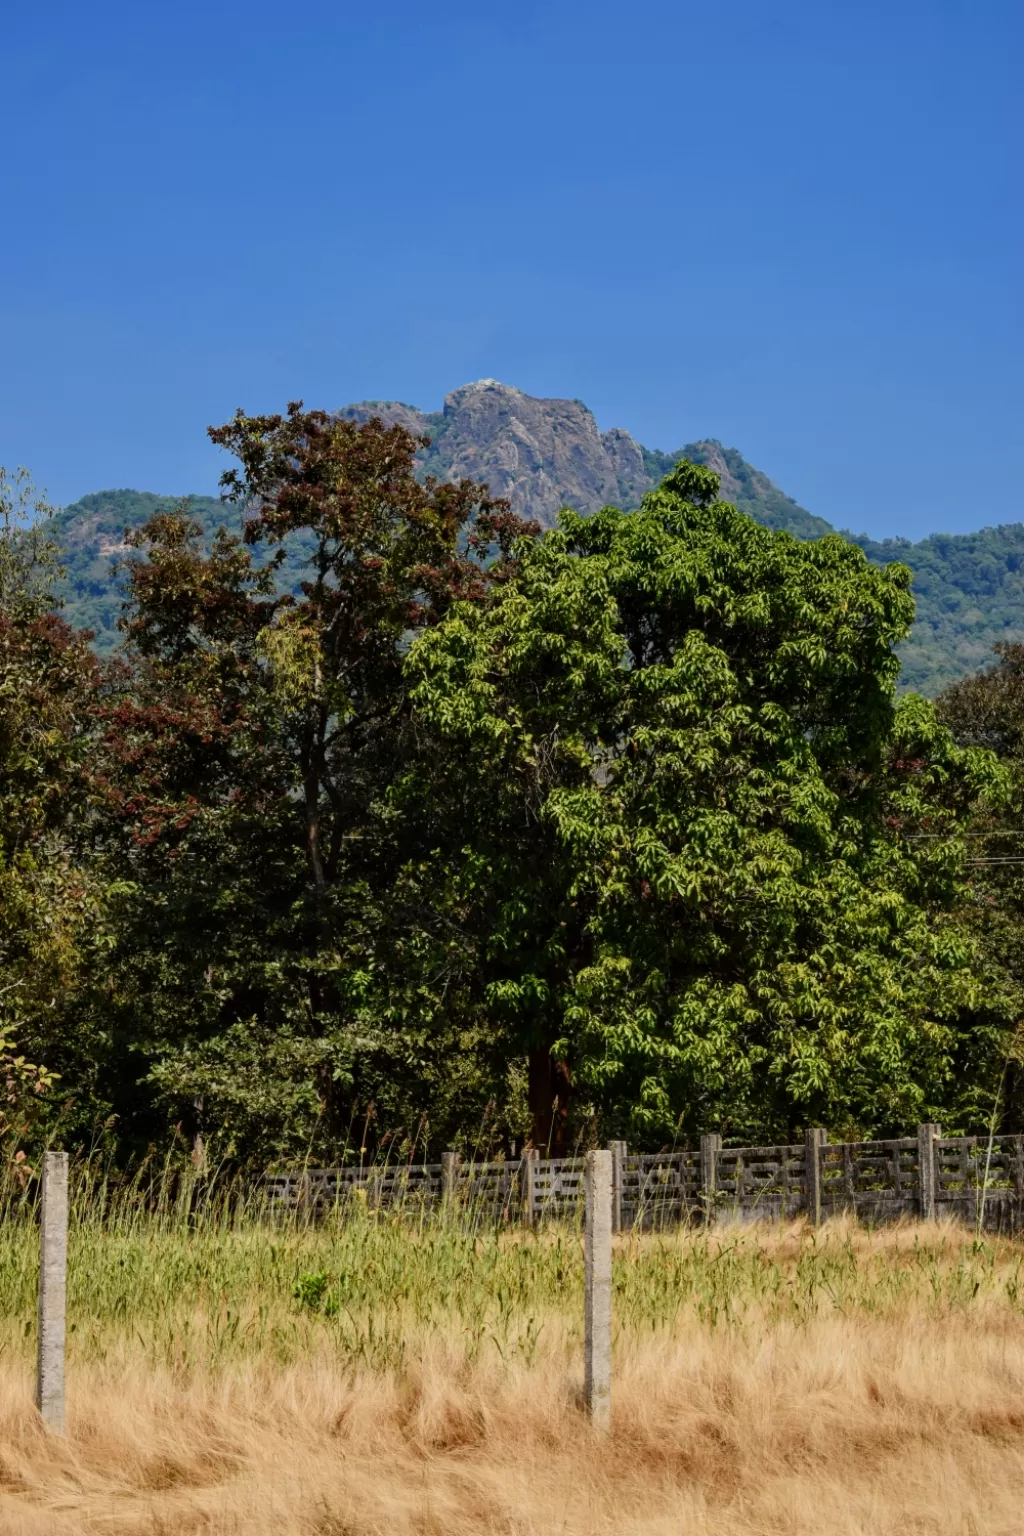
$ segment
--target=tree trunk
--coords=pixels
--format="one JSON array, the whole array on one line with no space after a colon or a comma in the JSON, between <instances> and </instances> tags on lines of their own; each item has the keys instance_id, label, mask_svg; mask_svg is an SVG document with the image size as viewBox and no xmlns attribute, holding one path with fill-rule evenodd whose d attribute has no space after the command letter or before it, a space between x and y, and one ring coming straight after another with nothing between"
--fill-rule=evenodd
<instances>
[{"instance_id":1,"label":"tree trunk","mask_svg":"<svg viewBox=\"0 0 1024 1536\"><path fill-rule=\"evenodd\" d=\"M315 781L306 785L306 814L307 848L310 872L315 888L320 896L326 891L326 879L321 851L320 830L320 823L316 798L317 788Z\"/></svg>"},{"instance_id":2,"label":"tree trunk","mask_svg":"<svg viewBox=\"0 0 1024 1536\"><path fill-rule=\"evenodd\" d=\"M553 1059L549 1048L541 1047L530 1052L528 1060L528 1098L532 1121L531 1144L544 1156L561 1157L566 1154L568 1127L568 1112L570 1088L570 1077L567 1063Z\"/></svg>"},{"instance_id":3,"label":"tree trunk","mask_svg":"<svg viewBox=\"0 0 1024 1536\"><path fill-rule=\"evenodd\" d=\"M195 1116L195 1125L192 1156L193 1168L198 1175L207 1172L205 1143L203 1135L203 1121L204 1099L201 1094L194 1098L193 1105Z\"/></svg>"},{"instance_id":4,"label":"tree trunk","mask_svg":"<svg viewBox=\"0 0 1024 1536\"><path fill-rule=\"evenodd\" d=\"M322 846L320 810L321 790L325 776L324 743L328 716L323 706L318 704L315 719L308 723L301 759L305 805L305 815L309 866L314 885L319 896L325 893L327 885ZM318 692L320 685L320 674L318 666L315 672L315 683Z\"/></svg>"}]
</instances>

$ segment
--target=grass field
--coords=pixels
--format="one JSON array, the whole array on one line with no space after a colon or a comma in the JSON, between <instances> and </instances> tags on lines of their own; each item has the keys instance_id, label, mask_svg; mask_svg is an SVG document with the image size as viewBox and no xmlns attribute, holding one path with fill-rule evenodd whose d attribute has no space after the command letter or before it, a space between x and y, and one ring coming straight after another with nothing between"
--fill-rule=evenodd
<instances>
[{"instance_id":1,"label":"grass field","mask_svg":"<svg viewBox=\"0 0 1024 1536\"><path fill-rule=\"evenodd\" d=\"M613 1436L595 1442L582 1415L582 1244L576 1231L466 1233L454 1222L416 1225L363 1213L313 1230L280 1230L208 1205L189 1223L172 1209L145 1217L129 1200L100 1221L80 1207L71 1238L67 1440L49 1437L32 1411L37 1233L27 1213L0 1224L0 1532L6 1535L253 1533L264 1536L408 1536L684 1533L719 1536L912 1533L1018 1536L1024 1529L1024 1247L944 1227L901 1227L874 1234L839 1224L815 1234L798 1225L620 1239L616 1254Z\"/></svg>"}]
</instances>

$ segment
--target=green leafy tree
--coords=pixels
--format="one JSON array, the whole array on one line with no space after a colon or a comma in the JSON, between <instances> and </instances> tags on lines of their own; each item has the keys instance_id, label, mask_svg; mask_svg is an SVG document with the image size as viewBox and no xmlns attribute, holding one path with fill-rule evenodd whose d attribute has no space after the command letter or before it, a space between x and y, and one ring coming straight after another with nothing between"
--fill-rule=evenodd
<instances>
[{"instance_id":1,"label":"green leafy tree","mask_svg":"<svg viewBox=\"0 0 1024 1536\"><path fill-rule=\"evenodd\" d=\"M414 699L439 768L426 795L417 769L402 793L429 808L438 844L449 850L434 894L471 933L479 999L509 1053L529 1052L534 1141L564 1144L568 1084L608 1125L657 1142L678 1129L715 1125L743 1135L776 1134L810 1122L878 1128L906 1123L953 1100L965 1033L977 1044L978 969L956 914L963 897L963 818L1000 780L990 755L956 746L921 700L895 707L896 647L914 616L904 567L872 568L860 551L836 536L809 545L764 529L717 498L717 476L685 462L631 516L609 508L589 518L563 512L558 530L520 552L517 568L486 604L460 605L413 646ZM984 1040L986 1072L1001 1031L994 1024Z\"/></svg>"},{"instance_id":2,"label":"green leafy tree","mask_svg":"<svg viewBox=\"0 0 1024 1536\"><path fill-rule=\"evenodd\" d=\"M59 574L55 548L46 531L51 509L22 470L11 476L0 468L0 1135L24 1141L41 1131L46 1096L62 1058L71 1000L82 976L84 930L98 898L81 861L80 829L88 804L86 764L98 675L86 634L75 634L52 611L52 587Z\"/></svg>"},{"instance_id":3,"label":"green leafy tree","mask_svg":"<svg viewBox=\"0 0 1024 1536\"><path fill-rule=\"evenodd\" d=\"M145 1071L146 1091L135 1096L136 1137L169 1115L202 1136L215 1129L239 1155L256 1158L338 1148L349 1134L357 1104L377 1104L377 1125L414 1122L427 1105L443 1123L447 1056L467 1043L456 1023L438 1018L438 996L425 981L437 943L402 871L409 857L386 801L388 786L414 749L403 661L412 636L439 621L453 601L478 602L489 584L484 564L471 550L505 546L521 526L478 485L421 485L412 473L416 441L401 429L342 421L292 405L286 416L237 417L210 435L240 459L223 484L245 511L245 542L221 532L209 553L188 516L159 516L131 540L147 557L129 564L128 667L107 719L108 788L117 826L121 940L117 955L124 1038ZM297 592L275 594L274 574L286 554L306 567Z\"/></svg>"},{"instance_id":4,"label":"green leafy tree","mask_svg":"<svg viewBox=\"0 0 1024 1536\"><path fill-rule=\"evenodd\" d=\"M1015 1127L1024 1115L1024 1068L1021 1027L1024 1023L1024 644L1003 642L995 647L998 660L980 673L948 686L937 700L937 713L960 745L987 749L997 756L1007 776L1008 791L1001 800L973 817L969 826L972 900L967 910L971 932L986 959L990 975L989 993L1014 1015L1018 1025L1004 1047L1002 1071L994 1092L985 1093L985 1085L976 1085L980 1112L988 1102L992 1117ZM977 1073L967 1066L964 1081L975 1085Z\"/></svg>"}]
</instances>

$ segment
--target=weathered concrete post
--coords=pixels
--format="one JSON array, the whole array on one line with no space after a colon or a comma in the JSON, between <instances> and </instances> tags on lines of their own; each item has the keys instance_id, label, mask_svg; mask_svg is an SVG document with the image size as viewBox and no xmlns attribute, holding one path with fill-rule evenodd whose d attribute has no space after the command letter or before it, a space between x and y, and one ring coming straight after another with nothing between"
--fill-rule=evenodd
<instances>
[{"instance_id":1,"label":"weathered concrete post","mask_svg":"<svg viewBox=\"0 0 1024 1536\"><path fill-rule=\"evenodd\" d=\"M820 1225L822 1217L822 1150L826 1140L826 1133L822 1128L810 1127L805 1133L806 1205L808 1220L815 1227Z\"/></svg>"},{"instance_id":2,"label":"weathered concrete post","mask_svg":"<svg viewBox=\"0 0 1024 1536\"><path fill-rule=\"evenodd\" d=\"M717 1182L717 1157L722 1145L722 1137L717 1134L703 1134L700 1139L700 1152L701 1184L705 1223L709 1225L714 1221Z\"/></svg>"},{"instance_id":3,"label":"weathered concrete post","mask_svg":"<svg viewBox=\"0 0 1024 1536\"><path fill-rule=\"evenodd\" d=\"M612 1159L612 1232L617 1233L622 1230L622 1180L627 1151L627 1143L623 1141L614 1141L610 1143Z\"/></svg>"},{"instance_id":4,"label":"weathered concrete post","mask_svg":"<svg viewBox=\"0 0 1024 1536\"><path fill-rule=\"evenodd\" d=\"M521 1168L522 1221L527 1225L533 1225L535 1218L535 1188L534 1177L539 1153L537 1149L529 1148L524 1150Z\"/></svg>"},{"instance_id":5,"label":"weathered concrete post","mask_svg":"<svg viewBox=\"0 0 1024 1536\"><path fill-rule=\"evenodd\" d=\"M459 1158L457 1153L449 1150L442 1153L442 1172L441 1176L442 1206L447 1209L452 1205L457 1189Z\"/></svg>"},{"instance_id":6,"label":"weathered concrete post","mask_svg":"<svg viewBox=\"0 0 1024 1536\"><path fill-rule=\"evenodd\" d=\"M65 1367L68 1200L68 1154L64 1152L46 1152L43 1157L42 1180L40 1266L38 1296L38 1342L36 1403L45 1424L56 1433L63 1434L65 1422Z\"/></svg>"},{"instance_id":7,"label":"weathered concrete post","mask_svg":"<svg viewBox=\"0 0 1024 1536\"><path fill-rule=\"evenodd\" d=\"M936 1216L937 1172L937 1163L935 1142L941 1135L941 1126L934 1123L918 1125L919 1193L919 1212L922 1220L934 1220Z\"/></svg>"},{"instance_id":8,"label":"weathered concrete post","mask_svg":"<svg viewBox=\"0 0 1024 1536\"><path fill-rule=\"evenodd\" d=\"M612 1210L612 1155L611 1151L597 1150L587 1153L585 1192L585 1398L588 1415L595 1429L606 1433L610 1427L611 1360Z\"/></svg>"}]
</instances>

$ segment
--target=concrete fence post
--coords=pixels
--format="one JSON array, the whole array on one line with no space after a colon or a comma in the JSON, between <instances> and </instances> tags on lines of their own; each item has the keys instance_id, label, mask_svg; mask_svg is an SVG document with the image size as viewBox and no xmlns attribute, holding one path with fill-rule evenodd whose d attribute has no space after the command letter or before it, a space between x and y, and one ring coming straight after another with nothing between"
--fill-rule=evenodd
<instances>
[{"instance_id":1,"label":"concrete fence post","mask_svg":"<svg viewBox=\"0 0 1024 1536\"><path fill-rule=\"evenodd\" d=\"M918 1126L919 1198L919 1213L922 1220L932 1220L936 1219L937 1172L936 1141L941 1135L941 1126L934 1123L927 1123Z\"/></svg>"},{"instance_id":2,"label":"concrete fence post","mask_svg":"<svg viewBox=\"0 0 1024 1536\"><path fill-rule=\"evenodd\" d=\"M717 1184L717 1165L718 1153L722 1146L722 1137L717 1134L703 1134L700 1139L701 1190L704 1207L705 1223L710 1225L714 1219Z\"/></svg>"},{"instance_id":3,"label":"concrete fence post","mask_svg":"<svg viewBox=\"0 0 1024 1536\"><path fill-rule=\"evenodd\" d=\"M449 1150L442 1153L441 1189L442 1205L447 1208L451 1205L457 1192L459 1157L455 1151Z\"/></svg>"},{"instance_id":4,"label":"concrete fence post","mask_svg":"<svg viewBox=\"0 0 1024 1536\"><path fill-rule=\"evenodd\" d=\"M539 1157L538 1149L528 1148L524 1150L521 1168L522 1220L527 1225L532 1225L535 1220L535 1180L536 1164Z\"/></svg>"},{"instance_id":5,"label":"concrete fence post","mask_svg":"<svg viewBox=\"0 0 1024 1536\"><path fill-rule=\"evenodd\" d=\"M614 1141L610 1143L612 1162L612 1231L618 1234L622 1229L622 1182L625 1162L627 1154L627 1143L623 1141Z\"/></svg>"},{"instance_id":6,"label":"concrete fence post","mask_svg":"<svg viewBox=\"0 0 1024 1536\"><path fill-rule=\"evenodd\" d=\"M812 1226L819 1226L822 1219L822 1184L823 1180L822 1153L826 1138L826 1134L823 1129L816 1127L808 1127L805 1133L806 1210L808 1219Z\"/></svg>"},{"instance_id":7,"label":"concrete fence post","mask_svg":"<svg viewBox=\"0 0 1024 1536\"><path fill-rule=\"evenodd\" d=\"M38 1339L36 1404L47 1428L63 1435L65 1423L65 1364L68 1210L68 1154L64 1152L46 1152L43 1158L42 1181L40 1263L38 1298Z\"/></svg>"},{"instance_id":8,"label":"concrete fence post","mask_svg":"<svg viewBox=\"0 0 1024 1536\"><path fill-rule=\"evenodd\" d=\"M585 1372L584 1392L587 1412L594 1428L605 1434L610 1427L611 1359L612 1223L612 1152L596 1149L587 1154L585 1188Z\"/></svg>"}]
</instances>

